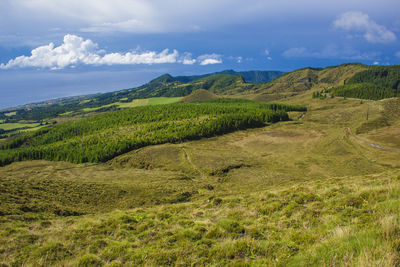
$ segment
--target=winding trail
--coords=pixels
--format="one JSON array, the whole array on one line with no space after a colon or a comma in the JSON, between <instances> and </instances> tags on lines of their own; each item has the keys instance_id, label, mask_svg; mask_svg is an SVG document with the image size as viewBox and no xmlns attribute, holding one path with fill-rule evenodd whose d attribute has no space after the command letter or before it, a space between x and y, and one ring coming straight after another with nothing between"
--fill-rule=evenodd
<instances>
[{"instance_id":1,"label":"winding trail","mask_svg":"<svg viewBox=\"0 0 400 267\"><path fill-rule=\"evenodd\" d=\"M358 137L354 135L349 127L347 127L347 131L350 136L351 136L357 141L362 144L370 146L374 148L383 150L388 151L396 152L400 152L400 149L387 147L376 144L370 143L366 141L361 139Z\"/></svg>"},{"instance_id":2,"label":"winding trail","mask_svg":"<svg viewBox=\"0 0 400 267\"><path fill-rule=\"evenodd\" d=\"M184 147L181 147L183 152L184 152L185 159L187 160L187 161L192 167L195 171L199 173L202 177L206 177L206 176L192 161L188 153Z\"/></svg>"}]
</instances>

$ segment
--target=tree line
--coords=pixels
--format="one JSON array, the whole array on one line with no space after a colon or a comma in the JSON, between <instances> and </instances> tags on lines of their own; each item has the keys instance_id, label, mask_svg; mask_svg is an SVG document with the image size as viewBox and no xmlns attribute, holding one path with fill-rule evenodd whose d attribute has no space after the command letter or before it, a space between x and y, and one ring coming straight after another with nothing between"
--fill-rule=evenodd
<instances>
[{"instance_id":1,"label":"tree line","mask_svg":"<svg viewBox=\"0 0 400 267\"><path fill-rule=\"evenodd\" d=\"M370 66L368 69L355 74L353 77L346 81L344 85L335 87L330 90L331 93L337 96L349 97L365 99L376 100L400 96L400 66Z\"/></svg>"}]
</instances>

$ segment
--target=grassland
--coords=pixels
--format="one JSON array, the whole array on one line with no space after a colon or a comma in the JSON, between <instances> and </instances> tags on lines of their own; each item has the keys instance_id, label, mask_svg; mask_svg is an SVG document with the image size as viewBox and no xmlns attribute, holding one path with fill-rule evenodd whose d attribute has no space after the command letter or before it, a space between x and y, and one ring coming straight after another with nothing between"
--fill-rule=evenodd
<instances>
[{"instance_id":1,"label":"grassland","mask_svg":"<svg viewBox=\"0 0 400 267\"><path fill-rule=\"evenodd\" d=\"M15 111L11 112L10 112L3 114L8 117L15 115L16 115L17 112Z\"/></svg>"},{"instance_id":2,"label":"grassland","mask_svg":"<svg viewBox=\"0 0 400 267\"><path fill-rule=\"evenodd\" d=\"M102 163L75 164L64 162L51 162L43 160L16 162L0 168L0 266L172 266L400 266L400 252L400 98L372 101L338 98L312 99L312 92L343 83L357 72L365 70L366 66L358 64L346 64L335 68L317 69L308 68L287 74L267 85L258 85L249 91L243 92L233 82L229 92L241 93L235 96L261 100L276 99L286 104L307 105L307 111L288 111L291 120L208 138L177 143L158 144L139 148Z\"/></svg>"},{"instance_id":3,"label":"grassland","mask_svg":"<svg viewBox=\"0 0 400 267\"><path fill-rule=\"evenodd\" d=\"M134 99L130 102L117 102L93 108L86 108L82 109L82 111L87 112L97 111L98 110L113 106L117 106L119 108L129 108L141 106L151 105L170 104L179 102L183 97L152 97L154 98L138 99ZM65 115L69 115L71 114L67 114Z\"/></svg>"},{"instance_id":4,"label":"grassland","mask_svg":"<svg viewBox=\"0 0 400 267\"><path fill-rule=\"evenodd\" d=\"M312 99L310 91L284 100L287 104L307 104L308 112L290 112L291 121L277 123L266 127L239 131L221 136L182 143L149 146L127 153L101 164L74 164L62 162L34 161L19 162L0 168L0 253L0 263L9 265L108 266L126 266L139 265L156 266L179 265L248 266L255 265L278 266L398 266L400 262L400 173L399 152L384 150L358 142L346 129L350 128L357 138L384 146L397 147L400 117L398 99L369 102L341 99Z\"/></svg>"},{"instance_id":5,"label":"grassland","mask_svg":"<svg viewBox=\"0 0 400 267\"><path fill-rule=\"evenodd\" d=\"M0 129L7 130L7 131L10 130L25 128L35 128L41 124L39 123L4 123L0 124Z\"/></svg>"}]
</instances>

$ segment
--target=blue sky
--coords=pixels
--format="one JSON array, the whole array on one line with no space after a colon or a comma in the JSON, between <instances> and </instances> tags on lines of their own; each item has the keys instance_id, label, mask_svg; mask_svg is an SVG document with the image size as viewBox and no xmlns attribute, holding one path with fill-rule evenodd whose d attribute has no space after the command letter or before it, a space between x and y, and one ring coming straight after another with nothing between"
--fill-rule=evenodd
<instances>
[{"instance_id":1,"label":"blue sky","mask_svg":"<svg viewBox=\"0 0 400 267\"><path fill-rule=\"evenodd\" d=\"M227 69L242 70L278 70L289 71L307 66L321 67L349 62L361 62L367 64L400 64L400 2L396 0L324 0L201 0L20 0L1 0L0 8L0 108L59 97L110 91L138 86L164 73L175 75L188 75L206 73Z\"/></svg>"}]
</instances>

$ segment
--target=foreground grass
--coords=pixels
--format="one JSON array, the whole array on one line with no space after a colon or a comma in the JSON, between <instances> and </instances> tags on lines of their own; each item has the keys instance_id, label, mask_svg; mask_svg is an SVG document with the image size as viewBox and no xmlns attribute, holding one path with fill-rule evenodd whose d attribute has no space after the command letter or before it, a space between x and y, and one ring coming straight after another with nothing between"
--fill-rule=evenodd
<instances>
[{"instance_id":1,"label":"foreground grass","mask_svg":"<svg viewBox=\"0 0 400 267\"><path fill-rule=\"evenodd\" d=\"M248 192L233 196L221 196L211 188L199 190L193 198L183 196L179 203L115 211L94 216L46 217L45 213L39 213L29 221L17 221L11 216L2 217L1 226L0 262L8 264L33 266L42 265L92 266L149 265L154 266L177 265L214 265L221 266L229 264L246 265L310 266L394 266L400 263L399 251L400 241L400 173L390 172L377 175L323 179L310 182L292 183L255 193Z\"/></svg>"},{"instance_id":2,"label":"foreground grass","mask_svg":"<svg viewBox=\"0 0 400 267\"><path fill-rule=\"evenodd\" d=\"M287 100L292 104L309 103L309 111L297 122L302 112L294 112L290 115L296 121L276 123L266 127L236 132L222 136L177 144L168 144L145 147L122 155L104 164L74 164L59 162L33 161L19 162L0 168L0 264L11 266L171 266L233 266L399 266L400 236L400 172L397 152L381 150L358 142L346 132L347 126L353 130L369 128L357 137L367 141L378 134L372 128L386 132L386 139L376 137L382 145L395 142L398 129L398 102L391 102L391 109L386 108L388 101L364 102L349 100L327 99L323 100L311 99L311 94ZM390 127L378 128L370 121L379 122L387 110L393 118L387 116ZM370 115L369 121L364 120L367 109Z\"/></svg>"}]
</instances>

